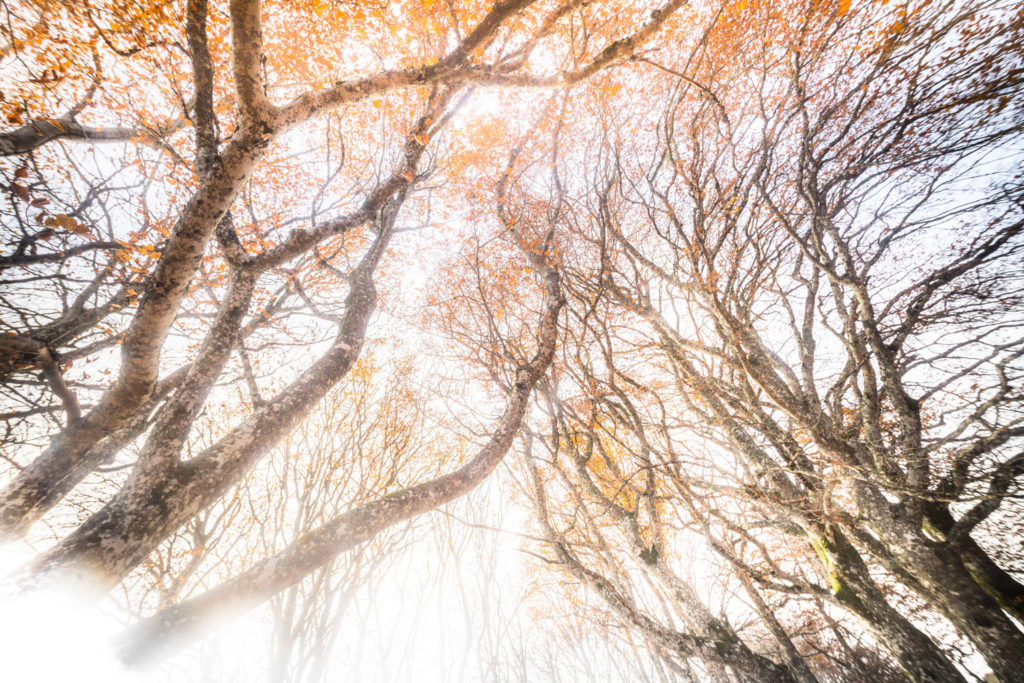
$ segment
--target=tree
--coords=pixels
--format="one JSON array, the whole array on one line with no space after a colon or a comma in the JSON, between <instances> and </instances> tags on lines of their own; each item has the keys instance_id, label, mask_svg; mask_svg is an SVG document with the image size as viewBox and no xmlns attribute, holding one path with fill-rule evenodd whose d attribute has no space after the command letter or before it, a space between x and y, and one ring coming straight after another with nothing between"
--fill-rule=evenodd
<instances>
[{"instance_id":1,"label":"tree","mask_svg":"<svg viewBox=\"0 0 1024 683\"><path fill-rule=\"evenodd\" d=\"M106 5L80 0L52 9L45 2L5 8L1 151L6 196L0 367L6 425L0 535L48 542L20 579L28 589L66 580L91 584L98 596L119 585L147 614L127 638L122 655L137 664L202 635L216 618L271 601L279 617L280 653L295 643L295 616L305 595L384 531L469 493L494 472L519 435L524 441L523 488L539 529L530 551L614 615L631 643L645 643L664 675L811 681L841 670L930 681L961 679L950 641L961 634L1000 679L1013 680L1023 642L1024 586L992 547L994 521L1019 525L1022 370L1020 235L1021 12L1004 4L939 2L631 3L529 0L406 3L232 0ZM453 394L375 395L369 413L355 394L326 409L324 399L358 378L370 347L383 372L402 363L415 346L414 377L428 363L462 383ZM463 441L424 445L421 468L389 439L410 432L423 405L442 400L467 404L454 417ZM294 430L325 417L346 415L333 441L311 443L303 465L274 480L272 467ZM352 497L333 485L339 453L387 480L361 479ZM267 481L311 483L286 498L256 494ZM719 568L714 588L694 579L701 564ZM204 572L219 561L220 583Z\"/></svg>"},{"instance_id":2,"label":"tree","mask_svg":"<svg viewBox=\"0 0 1024 683\"><path fill-rule=\"evenodd\" d=\"M707 36L707 52L681 66L661 65L677 83L665 103L656 146L608 135L591 182L577 202L590 202L589 217L570 222L582 250L565 272L570 309L594 351L574 353L580 400L609 404L602 414L639 442L627 451L642 465L656 433L661 441L659 473L691 449L686 430L720 448L706 465L730 473L723 482L716 473L701 488L731 487L755 502L770 524L797 535L818 558L834 599L865 621L913 679L950 680L960 677L938 648L886 601L870 571L875 566L921 597L969 638L1001 680L1013 680L1022 634L1011 618L1021 585L994 562L970 532L1009 497L1019 472L1020 372L1019 282L1006 268L1020 253L1019 176L997 171L989 183L984 158L1017 136L1019 113L1011 108L1021 73L1003 60L1020 48L1015 41L965 56L961 42L947 39L962 32L1016 26L1019 16L998 9L919 5L887 9L841 6L790 15L774 7L747 24L725 16ZM724 64L711 45L742 36L749 59ZM585 408L576 420L585 439L599 439ZM651 409L631 411L627 395L636 392ZM721 517L731 506L723 500L702 514ZM622 131L634 122L620 117L607 128ZM737 530L751 534L749 510ZM968 505L957 520L950 506Z\"/></svg>"},{"instance_id":3,"label":"tree","mask_svg":"<svg viewBox=\"0 0 1024 683\"><path fill-rule=\"evenodd\" d=\"M4 153L25 157L42 179L52 177L58 158L47 154L55 142L125 140L141 159L123 191L128 211L107 207L110 183L94 183L75 211L33 216L44 228L20 220L21 239L5 266L52 266L40 279L63 293L64 274L89 268L79 257L88 256L97 272L71 305L40 326L30 320L4 343L16 369L40 367L68 416L39 455L18 470L1 495L2 523L8 536L21 535L80 482L138 437L143 441L127 478L91 516L33 563L32 577L83 571L104 587L113 586L178 530L229 492L354 367L377 303L376 272L388 255L403 206L435 172L426 159L471 86L570 86L627 57L659 30L681 3L673 1L649 14L624 13L587 30L590 42L543 61L555 70L535 72L533 54L587 16L594 20L609 9L572 2L546 7L522 0L461 7L289 7L244 0L223 8L198 0L181 7L141 4L114 15L88 4L74 5L55 20L90 37L56 53L39 28L52 20L39 8L28 7L8 35L11 55L27 75L42 70L43 91L8 112L9 121L23 124L3 137ZM261 602L386 527L470 491L500 462L529 403L530 391L550 361L560 300L556 271L538 259L544 291L535 350L509 369L509 404L480 455L456 471L345 512L282 551L279 557L207 593L207 602ZM264 397L244 341L252 328L277 321L296 299L337 330L318 357L270 397ZM235 352L252 396L250 413L197 454L189 437ZM85 412L62 376L61 344L79 356L117 341L121 365ZM311 160L326 173L310 215L288 211L307 202L280 195L309 184L309 174L288 158L298 126L325 139ZM338 58L324 59L331 40L354 32L368 43L382 38L394 51L376 71L364 50L350 65L356 71L339 77ZM114 222L139 226L131 235L115 224L104 241L39 253L51 233L61 229L87 238L95 230L85 223L94 204ZM17 216L28 218L55 181L28 183L23 163L8 183ZM159 378L169 333L175 327L199 340L174 372ZM314 300L319 268L334 274L348 290L344 305L325 312ZM134 97L153 104L133 106L114 129L80 125L86 109L113 118ZM173 629L202 597L155 616L143 632ZM381 136L356 147L346 140L386 106ZM125 317L122 328L83 348L112 314ZM94 57L92 69L57 68L86 49ZM86 92L57 120L48 111L84 88ZM325 43L312 45L294 40L313 23ZM349 108L339 143L328 113ZM347 197L329 184L342 170L354 185ZM295 175L283 188L260 178L261 171ZM385 146L393 125L405 130L399 150ZM161 177L172 188L156 198L148 190ZM142 77L159 64L157 85ZM75 327L71 334L48 333L58 325ZM187 325L190 311L202 324ZM105 264L94 255L112 251ZM139 143L156 146L153 157Z\"/></svg>"},{"instance_id":4,"label":"tree","mask_svg":"<svg viewBox=\"0 0 1024 683\"><path fill-rule=\"evenodd\" d=\"M191 68L185 70L196 101L182 113L194 118L196 186L160 251L159 263L147 277L131 322L121 337L121 370L94 408L54 436L46 452L18 474L5 493L4 518L10 532L21 532L47 509L62 481L93 465L90 449L124 425L155 391L162 342L189 292L189 285L219 224L219 258L228 280L216 316L188 372L184 388L161 410L129 489L115 504L151 491L156 480L181 479L174 486L180 499L183 512L218 494L183 493L193 475L173 470L188 427L232 351L259 277L310 252L315 247L373 221L376 235L351 277L350 303L333 350L289 391L261 407L244 430L251 434L257 422L265 427L268 447L330 386L345 374L357 355L373 304L372 272L387 247L399 209L416 177L425 148L446 123L445 112L458 87L472 82L517 85L575 82L627 55L659 28L677 4L656 12L630 36L598 52L576 69L538 77L526 70L531 49L559 27L560 20L577 10L573 4L559 6L553 13L539 16L540 27L515 39L527 41L514 51L484 62L498 37L508 38L506 24L526 18L530 2L501 3L485 12L471 6L447 19L454 35L467 34L454 49L431 65L393 69L293 94L288 81L301 75L306 82L316 73L292 73L292 55L282 54L280 72L272 70L273 56L264 54L260 3L232 3L229 24L215 26L220 39L231 28L230 55L215 54L210 43L206 3L190 3L184 13ZM252 244L232 228L228 210L273 140L303 122L339 106L417 85L432 90L422 114L414 121L395 169L367 191L353 212L293 231L275 243ZM140 544L115 558L99 553L90 558L114 579L139 560L164 530L142 531L147 522L135 516L131 503L115 524L132 526ZM103 524L98 517L43 563L49 565L90 554ZM248 467L238 460L239 443L206 460L210 475L218 474L229 484ZM227 57L232 60L233 93L221 102L214 71L222 72ZM24 152L30 142L13 143L28 133L20 129L8 135L12 151ZM266 13L276 31L288 28L289 15ZM276 88L294 97L285 106L271 102ZM227 106L236 107L235 119L223 124L216 117ZM42 128L31 143L33 149L55 138ZM220 128L234 125L235 131L223 144L216 136ZM152 478L142 475L146 462L157 470ZM91 17L92 8L83 6L82 15ZM96 36L109 39L99 25ZM77 137L70 129L59 137ZM335 17L354 22L362 17ZM129 49L128 60L140 53ZM164 525L173 529L181 520Z\"/></svg>"}]
</instances>

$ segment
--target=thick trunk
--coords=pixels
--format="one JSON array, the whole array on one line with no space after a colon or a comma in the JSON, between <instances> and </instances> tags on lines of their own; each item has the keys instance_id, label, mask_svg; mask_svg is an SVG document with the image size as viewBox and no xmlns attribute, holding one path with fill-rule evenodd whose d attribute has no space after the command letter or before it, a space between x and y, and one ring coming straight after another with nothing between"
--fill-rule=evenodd
<instances>
[{"instance_id":1,"label":"thick trunk","mask_svg":"<svg viewBox=\"0 0 1024 683\"><path fill-rule=\"evenodd\" d=\"M107 586L117 582L173 531L219 497L302 418L328 390L341 380L358 357L377 298L372 275L388 243L400 201L389 210L386 205L409 181L383 183L363 207L352 215L364 221L381 212L381 233L352 274L352 288L336 342L323 357L279 395L196 459L183 465L176 461L192 420L232 348L258 273L270 264L250 261L234 274L230 290L189 374L187 384L161 412L134 474L124 489L108 505L36 563L39 572L82 564L100 575L92 578ZM144 348L145 362L128 353L122 367L122 380L132 366L145 367L160 356L142 343L164 315L175 313L155 303L146 308L145 298L124 345ZM423 152L424 142L407 149L406 162L413 169ZM67 479L71 472L83 470L78 463L62 460L59 475ZM150 504L157 497L163 513L157 517L136 506ZM223 161L207 182L223 185ZM354 219L339 222L338 230L350 228ZM167 276L158 268L154 281ZM247 173L252 159L246 164L237 161ZM209 215L219 221L223 212ZM447 100L443 97L436 104L440 108Z\"/></svg>"},{"instance_id":2,"label":"thick trunk","mask_svg":"<svg viewBox=\"0 0 1024 683\"><path fill-rule=\"evenodd\" d=\"M927 537L921 527L929 517L919 518L914 511L890 504L872 487L860 483L857 489L857 497L879 546L880 559L895 573L906 586L920 595L970 640L1000 681L1015 681L1021 678L1020 656L1024 651L1024 635L1002 609L995 599L981 587L965 566L960 551L944 541L934 541Z\"/></svg>"},{"instance_id":3,"label":"thick trunk","mask_svg":"<svg viewBox=\"0 0 1024 683\"><path fill-rule=\"evenodd\" d=\"M71 424L52 439L49 447L0 492L0 538L16 538L25 534L31 525L63 498L69 488L66 483L81 480L91 469L87 466L88 454L100 441L127 423L154 390L163 342L214 229L228 210L266 144L265 140L253 140L240 136L226 148L220 165L202 184L184 210L150 279L122 345L122 362L117 381L107 390L100 402L89 414Z\"/></svg>"},{"instance_id":4,"label":"thick trunk","mask_svg":"<svg viewBox=\"0 0 1024 683\"><path fill-rule=\"evenodd\" d=\"M41 573L82 565L96 574L91 579L105 586L113 586L148 555L170 534L225 493L249 467L270 450L306 413L308 409L345 375L358 356L362 340L361 334L358 338L344 336L306 373L279 396L255 413L195 460L183 464L176 461L149 464L136 473L125 487L104 507L43 557L35 567Z\"/></svg>"},{"instance_id":5,"label":"thick trunk","mask_svg":"<svg viewBox=\"0 0 1024 683\"><path fill-rule=\"evenodd\" d=\"M113 459L125 445L139 436L147 427L149 414L158 403L172 391L177 390L173 397L163 406L154 419L153 432L140 458L140 463L153 456L155 452L162 452L164 460L175 460L192 422L212 384L218 376L232 350L243 317L247 311L255 281L255 277L246 275L234 277L230 290L210 332L204 341L196 361L160 381L149 398L124 425L99 441L75 463L60 451L55 459L39 458L20 474L18 481L38 492L37 502L30 512L21 516L19 525L25 529L72 490L81 481L99 466Z\"/></svg>"},{"instance_id":6,"label":"thick trunk","mask_svg":"<svg viewBox=\"0 0 1024 683\"><path fill-rule=\"evenodd\" d=\"M71 485L76 484L85 474L75 476L90 447L103 438L101 431L80 422L70 426L61 433L53 437L48 448L14 477L0 493L0 540L6 541L16 539L25 535L34 523L65 496Z\"/></svg>"},{"instance_id":7,"label":"thick trunk","mask_svg":"<svg viewBox=\"0 0 1024 683\"><path fill-rule=\"evenodd\" d=\"M185 499L196 500L195 492L198 483L185 466L175 465L157 469L151 467L144 478L135 478L135 482L127 485L106 505L33 565L31 580L45 579L78 584L90 590L108 590L133 568L171 532L181 525L174 525L181 516L185 521L200 511L198 507L183 510L181 501Z\"/></svg>"},{"instance_id":8,"label":"thick trunk","mask_svg":"<svg viewBox=\"0 0 1024 683\"><path fill-rule=\"evenodd\" d=\"M884 548L884 561L904 583L928 602L970 640L1000 681L1021 680L1020 658L1024 650L1024 635L1002 609L997 601L981 587L965 565L960 550L946 542L930 540L921 529L924 520L907 514L883 500L867 487L861 487L858 496L872 523L872 530Z\"/></svg>"},{"instance_id":9,"label":"thick trunk","mask_svg":"<svg viewBox=\"0 0 1024 683\"><path fill-rule=\"evenodd\" d=\"M1015 618L1020 623L1024 624L1024 585L997 565L988 554L968 535L960 545L960 560L980 588L998 603L1002 609ZM927 521L931 527L943 537L947 537L956 522L945 504L936 504L927 509Z\"/></svg>"},{"instance_id":10,"label":"thick trunk","mask_svg":"<svg viewBox=\"0 0 1024 683\"><path fill-rule=\"evenodd\" d=\"M170 534L225 493L244 473L294 427L335 384L345 377L359 355L369 320L376 306L376 292L373 282L373 272L390 235L388 231L373 244L352 276L352 289L338 335L330 349L293 383L194 460L182 463L167 454L142 459L126 485L110 502L44 556L34 565L35 574L89 570L91 582L107 587L113 586L160 544ZM181 423L167 424L167 439L180 444ZM165 437L154 432L147 444L159 448ZM190 422L192 412L184 409L182 419Z\"/></svg>"},{"instance_id":11,"label":"thick trunk","mask_svg":"<svg viewBox=\"0 0 1024 683\"><path fill-rule=\"evenodd\" d=\"M383 529L444 504L472 490L493 471L513 440L528 400L530 384L523 382L523 389L518 389L496 433L478 456L460 471L399 492L341 515L320 528L303 536L276 556L259 564L245 573L198 596L163 611L144 622L134 630L124 651L126 662L139 664L160 654L170 646L180 646L199 636L210 624L226 615L242 613L265 601L278 592L296 584L309 574L349 549L372 538Z\"/></svg>"},{"instance_id":12,"label":"thick trunk","mask_svg":"<svg viewBox=\"0 0 1024 683\"><path fill-rule=\"evenodd\" d=\"M959 553L948 547L921 541L899 553L907 569L920 582L920 588L932 605L969 639L991 668L998 680L1005 682L1022 680L1021 662L1024 651L1024 635L989 594L982 589L963 564Z\"/></svg>"},{"instance_id":13,"label":"thick trunk","mask_svg":"<svg viewBox=\"0 0 1024 683\"><path fill-rule=\"evenodd\" d=\"M965 567L980 588L996 601L1002 609L1012 616L1020 623L1024 624L1024 586L1008 573L999 567L983 549L973 539L967 538L961 549L960 557Z\"/></svg>"},{"instance_id":14,"label":"thick trunk","mask_svg":"<svg viewBox=\"0 0 1024 683\"><path fill-rule=\"evenodd\" d=\"M938 646L899 612L890 606L871 578L858 552L841 533L834 529L830 535L821 537L813 545L825 564L836 600L848 610L859 617L881 646L890 653L911 680L921 683L942 683L966 680L944 655Z\"/></svg>"},{"instance_id":15,"label":"thick trunk","mask_svg":"<svg viewBox=\"0 0 1024 683\"><path fill-rule=\"evenodd\" d=\"M166 392L142 406L126 424L100 440L76 462L70 458L68 453L60 449L53 450L52 457L39 457L20 472L17 477L0 496L0 515L10 514L10 525L5 518L0 524L0 537L16 538L25 534L38 519L59 502L83 480L100 466L110 463L125 446L140 436L148 425L147 417L155 404L165 396ZM26 501L24 506L16 504L6 505L15 501ZM180 380L175 380L174 385L180 384Z\"/></svg>"}]
</instances>

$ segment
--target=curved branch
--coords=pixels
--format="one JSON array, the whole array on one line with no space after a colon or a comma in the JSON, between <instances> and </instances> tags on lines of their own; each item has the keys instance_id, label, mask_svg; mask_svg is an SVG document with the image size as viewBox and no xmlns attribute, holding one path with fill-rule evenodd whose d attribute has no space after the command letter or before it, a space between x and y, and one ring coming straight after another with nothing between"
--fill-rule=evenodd
<instances>
[{"instance_id":1,"label":"curved branch","mask_svg":"<svg viewBox=\"0 0 1024 683\"><path fill-rule=\"evenodd\" d=\"M556 345L559 312L564 303L557 276L546 278L548 301L541 317L540 346L532 360L519 368L507 405L491 437L472 460L454 472L402 490L342 514L297 540L273 557L262 561L245 573L185 602L168 608L147 619L130 631L121 652L122 660L134 666L142 665L194 640L215 620L247 611L279 592L301 581L310 573L326 565L343 552L369 540L386 528L439 507L470 492L488 477L503 459L519 429L534 387L551 363Z\"/></svg>"}]
</instances>

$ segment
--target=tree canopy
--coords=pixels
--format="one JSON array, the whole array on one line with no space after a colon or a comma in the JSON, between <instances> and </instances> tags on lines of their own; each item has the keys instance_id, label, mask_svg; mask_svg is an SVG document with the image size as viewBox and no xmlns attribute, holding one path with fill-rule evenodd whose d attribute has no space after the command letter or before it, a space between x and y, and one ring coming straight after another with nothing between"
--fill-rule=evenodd
<instances>
[{"instance_id":1,"label":"tree canopy","mask_svg":"<svg viewBox=\"0 0 1024 683\"><path fill-rule=\"evenodd\" d=\"M324 680L358 596L381 601L380 578L418 557L459 558L459 538L477 548L472 571L453 558L438 574L482 589L493 664L513 651L517 664L480 678L571 680L572 657L595 679L757 681L1019 679L1023 648L1024 284L1022 277L1024 10L1011 3L940 0L659 1L563 0L143 0L128 2L24 0L4 3L0 55L0 217L0 397L3 420L0 538L31 556L7 586L25 596L72 584L92 601L117 602L126 622L116 655L129 666L149 666L223 630L225 620L257 610L267 619L271 680ZM531 619L503 614L499 593L524 585ZM550 634L544 656L512 640L513 623ZM512 579L492 543L514 530L519 559Z\"/></svg>"}]
</instances>

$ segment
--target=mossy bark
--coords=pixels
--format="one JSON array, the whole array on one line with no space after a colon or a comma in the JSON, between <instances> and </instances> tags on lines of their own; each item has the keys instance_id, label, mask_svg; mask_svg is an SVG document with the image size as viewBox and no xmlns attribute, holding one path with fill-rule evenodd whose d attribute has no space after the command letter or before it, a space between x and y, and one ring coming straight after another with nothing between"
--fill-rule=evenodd
<instances>
[{"instance_id":1,"label":"mossy bark","mask_svg":"<svg viewBox=\"0 0 1024 683\"><path fill-rule=\"evenodd\" d=\"M892 655L909 679L919 683L942 683L965 680L936 644L888 603L872 579L858 551L840 531L834 529L812 540L811 544L821 560L835 599L849 611L860 618L881 646Z\"/></svg>"}]
</instances>

